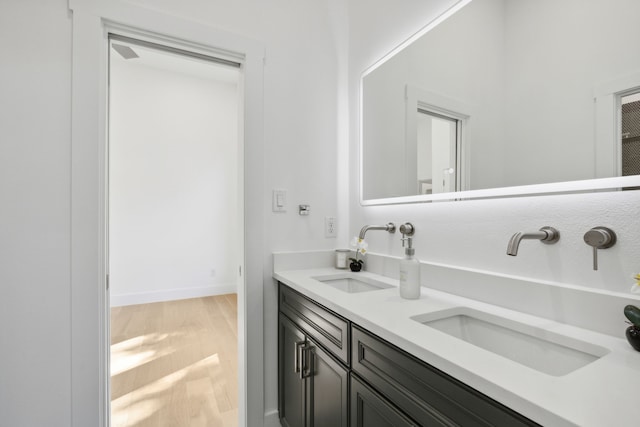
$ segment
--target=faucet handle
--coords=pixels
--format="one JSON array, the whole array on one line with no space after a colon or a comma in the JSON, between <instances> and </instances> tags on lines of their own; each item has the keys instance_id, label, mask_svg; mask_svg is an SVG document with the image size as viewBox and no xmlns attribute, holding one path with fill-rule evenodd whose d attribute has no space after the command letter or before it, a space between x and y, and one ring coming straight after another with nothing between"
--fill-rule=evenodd
<instances>
[{"instance_id":1,"label":"faucet handle","mask_svg":"<svg viewBox=\"0 0 640 427\"><path fill-rule=\"evenodd\" d=\"M408 222L403 224L399 227L400 232L402 235L401 241L402 243L402 247L405 247L405 241L409 241L409 247L411 247L411 237L409 236L413 236L415 232L415 228L414 227L411 223Z\"/></svg>"},{"instance_id":2,"label":"faucet handle","mask_svg":"<svg viewBox=\"0 0 640 427\"><path fill-rule=\"evenodd\" d=\"M411 236L415 233L415 229L413 225L411 223L407 222L407 223L402 224L399 229L402 234L407 236Z\"/></svg>"},{"instance_id":3,"label":"faucet handle","mask_svg":"<svg viewBox=\"0 0 640 427\"><path fill-rule=\"evenodd\" d=\"M611 247L616 244L617 237L614 231L606 227L595 227L585 233L584 238L585 243L593 247L593 270L598 270L597 255L597 249L606 249Z\"/></svg>"}]
</instances>

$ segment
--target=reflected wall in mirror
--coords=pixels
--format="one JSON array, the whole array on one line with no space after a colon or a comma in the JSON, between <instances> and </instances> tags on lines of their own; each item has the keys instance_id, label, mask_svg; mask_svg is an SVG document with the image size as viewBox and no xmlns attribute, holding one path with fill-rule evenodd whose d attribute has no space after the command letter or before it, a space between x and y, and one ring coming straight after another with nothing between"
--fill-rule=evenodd
<instances>
[{"instance_id":1,"label":"reflected wall in mirror","mask_svg":"<svg viewBox=\"0 0 640 427\"><path fill-rule=\"evenodd\" d=\"M621 123L623 117L639 117L638 97L632 94L640 92L640 56L634 51L635 41L640 39L640 27L636 19L640 14L640 1L618 0L592 0L585 2L570 0L473 0L460 2L455 13L401 49L397 49L364 73L361 84L361 199L365 203L396 203L399 197L421 196L408 201L430 200L430 194L552 183L639 174L640 170L624 165L640 163L640 132L631 130Z\"/></svg>"}]
</instances>

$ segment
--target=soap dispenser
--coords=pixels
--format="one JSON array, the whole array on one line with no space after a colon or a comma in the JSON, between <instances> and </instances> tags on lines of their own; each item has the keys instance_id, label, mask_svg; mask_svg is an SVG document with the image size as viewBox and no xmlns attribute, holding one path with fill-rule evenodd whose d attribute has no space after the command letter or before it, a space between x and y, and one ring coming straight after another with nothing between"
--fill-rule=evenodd
<instances>
[{"instance_id":1,"label":"soap dispenser","mask_svg":"<svg viewBox=\"0 0 640 427\"><path fill-rule=\"evenodd\" d=\"M415 250L412 246L412 237L415 231L414 227L409 223L405 223L400 227L400 231L403 235L402 240L403 247L405 247L405 257L400 262L400 297L407 299L419 299L421 290L420 287L420 263L415 257Z\"/></svg>"}]
</instances>

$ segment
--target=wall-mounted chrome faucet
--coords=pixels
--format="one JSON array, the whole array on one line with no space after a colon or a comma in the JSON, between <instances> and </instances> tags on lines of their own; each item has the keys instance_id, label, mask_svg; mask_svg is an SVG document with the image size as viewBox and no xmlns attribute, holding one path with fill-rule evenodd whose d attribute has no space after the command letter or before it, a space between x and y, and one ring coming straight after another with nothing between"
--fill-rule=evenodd
<instances>
[{"instance_id":1,"label":"wall-mounted chrome faucet","mask_svg":"<svg viewBox=\"0 0 640 427\"><path fill-rule=\"evenodd\" d=\"M585 233L584 238L585 243L593 247L593 270L598 270L597 253L598 249L606 249L611 247L616 244L617 237L614 231L606 227L595 227Z\"/></svg>"},{"instance_id":2,"label":"wall-mounted chrome faucet","mask_svg":"<svg viewBox=\"0 0 640 427\"><path fill-rule=\"evenodd\" d=\"M546 226L535 232L517 232L510 238L507 249L507 255L516 256L518 252L518 250L521 240L526 239L534 239L539 240L543 243L548 244L552 244L558 241L560 237L559 231L552 227Z\"/></svg>"},{"instance_id":3,"label":"wall-mounted chrome faucet","mask_svg":"<svg viewBox=\"0 0 640 427\"><path fill-rule=\"evenodd\" d=\"M389 223L385 225L366 225L360 230L359 239L364 239L365 237L366 232L370 230L382 230L386 231L390 233L395 233L396 229L396 228L395 224L390 222L391 223Z\"/></svg>"}]
</instances>

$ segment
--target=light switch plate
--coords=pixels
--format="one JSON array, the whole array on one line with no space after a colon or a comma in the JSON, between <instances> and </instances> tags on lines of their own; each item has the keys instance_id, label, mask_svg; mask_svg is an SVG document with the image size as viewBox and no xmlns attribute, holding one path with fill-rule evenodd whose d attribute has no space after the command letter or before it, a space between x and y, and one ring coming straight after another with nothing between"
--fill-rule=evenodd
<instances>
[{"instance_id":1,"label":"light switch plate","mask_svg":"<svg viewBox=\"0 0 640 427\"><path fill-rule=\"evenodd\" d=\"M287 200L287 191L283 189L274 189L272 195L272 208L273 212L286 212Z\"/></svg>"}]
</instances>

